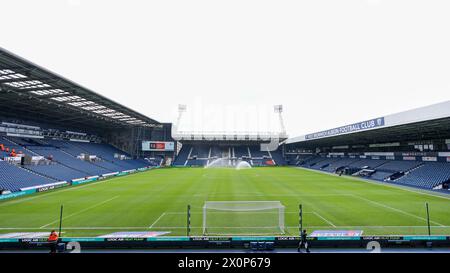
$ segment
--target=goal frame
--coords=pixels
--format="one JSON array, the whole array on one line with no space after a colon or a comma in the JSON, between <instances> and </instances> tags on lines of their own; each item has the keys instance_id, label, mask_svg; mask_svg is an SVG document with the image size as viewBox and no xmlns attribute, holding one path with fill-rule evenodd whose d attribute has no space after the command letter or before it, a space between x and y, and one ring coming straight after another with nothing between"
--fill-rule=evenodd
<instances>
[{"instance_id":1,"label":"goal frame","mask_svg":"<svg viewBox=\"0 0 450 273\"><path fill-rule=\"evenodd\" d=\"M203 236L208 236L207 219L207 209L214 210L230 211L232 212L241 211L245 212L246 211L250 212L253 211L259 211L273 209L278 209L278 221L279 233L252 234L240 234L236 233L231 235L265 235L272 234L283 235L286 233L285 222L285 206L279 201L206 201L202 209L203 213L202 218L202 232ZM262 203L260 204L267 203L265 204L271 203L275 205L271 208L253 209L241 209L243 210L235 209L220 209L208 208L207 204L238 204L240 203L255 204ZM227 234L220 234L223 235L229 235Z\"/></svg>"}]
</instances>

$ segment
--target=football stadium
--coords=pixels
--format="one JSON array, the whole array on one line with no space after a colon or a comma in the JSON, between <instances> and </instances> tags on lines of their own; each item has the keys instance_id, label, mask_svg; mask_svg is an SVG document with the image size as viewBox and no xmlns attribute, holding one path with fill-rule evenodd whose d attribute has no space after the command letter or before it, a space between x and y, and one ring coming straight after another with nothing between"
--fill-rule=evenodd
<instances>
[{"instance_id":1,"label":"football stadium","mask_svg":"<svg viewBox=\"0 0 450 273\"><path fill-rule=\"evenodd\" d=\"M76 244L83 249L192 249L265 250L296 249L302 241L302 231L311 248L366 248L371 242L387 248L436 247L446 249L450 246L450 101L361 121L353 124L338 124L333 128L300 136L288 136L284 128L283 105L274 105L272 114L278 118L280 130L269 132L199 132L179 130L187 105L178 105L179 119L173 123L163 123L129 108L6 50L0 49L0 251L47 249L49 232L53 230L58 234L58 252L70 251Z\"/></svg>"}]
</instances>

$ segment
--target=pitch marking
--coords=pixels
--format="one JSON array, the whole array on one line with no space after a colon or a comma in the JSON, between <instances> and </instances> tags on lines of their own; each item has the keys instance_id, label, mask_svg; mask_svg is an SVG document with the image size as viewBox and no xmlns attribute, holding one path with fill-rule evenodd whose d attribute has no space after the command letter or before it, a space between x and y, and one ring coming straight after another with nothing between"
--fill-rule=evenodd
<instances>
[{"instance_id":1,"label":"pitch marking","mask_svg":"<svg viewBox=\"0 0 450 273\"><path fill-rule=\"evenodd\" d=\"M153 228L153 227L161 218L165 216L166 213L165 212L161 214L148 228L149 229Z\"/></svg>"},{"instance_id":2,"label":"pitch marking","mask_svg":"<svg viewBox=\"0 0 450 273\"><path fill-rule=\"evenodd\" d=\"M313 214L314 214L323 220L328 224L331 226L335 227L336 229L336 227L333 223L322 216L318 213L314 211Z\"/></svg>"},{"instance_id":3,"label":"pitch marking","mask_svg":"<svg viewBox=\"0 0 450 273\"><path fill-rule=\"evenodd\" d=\"M115 199L119 197L120 196L116 196L114 197L109 199L91 206L79 211L62 218L63 220L67 219L76 215L78 215L86 211L91 209L102 205ZM58 222L60 220L58 219L56 220L51 222L47 224L40 227L40 229L46 228L47 227L53 224Z\"/></svg>"},{"instance_id":4,"label":"pitch marking","mask_svg":"<svg viewBox=\"0 0 450 273\"><path fill-rule=\"evenodd\" d=\"M359 196L351 194L351 196L365 201L382 207L407 215L424 221L427 222L427 219L424 218L414 214L409 213L400 209L395 208L378 202L372 200ZM442 227L444 227L444 225L439 223L435 221L430 220L430 222Z\"/></svg>"},{"instance_id":5,"label":"pitch marking","mask_svg":"<svg viewBox=\"0 0 450 273\"><path fill-rule=\"evenodd\" d=\"M133 229L149 229L145 226L135 227L125 227L119 226L117 227L65 227L62 229L69 230L112 230ZM334 226L334 228L392 228L427 228L427 226ZM0 227L0 230L37 230L42 229L39 227ZM177 229L185 229L185 226L172 226L168 227L153 227L160 229L170 229L168 228ZM320 226L311 226L305 225L305 227L310 228L319 228L328 227L328 226L324 225ZM439 226L433 225L432 228L450 228L450 226ZM298 226L287 226L287 228L298 229ZM203 227L197 226L191 226L191 228L197 228L199 229ZM259 228L267 228L265 227L256 227ZM329 227L332 227L331 224Z\"/></svg>"}]
</instances>

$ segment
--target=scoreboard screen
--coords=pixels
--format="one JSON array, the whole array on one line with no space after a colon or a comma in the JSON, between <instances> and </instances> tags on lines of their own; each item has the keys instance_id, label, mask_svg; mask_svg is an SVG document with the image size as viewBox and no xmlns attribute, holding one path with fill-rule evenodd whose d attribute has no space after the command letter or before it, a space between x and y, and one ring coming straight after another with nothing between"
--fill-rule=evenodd
<instances>
[{"instance_id":1,"label":"scoreboard screen","mask_svg":"<svg viewBox=\"0 0 450 273\"><path fill-rule=\"evenodd\" d=\"M174 151L174 142L153 141L143 141L142 144L142 151Z\"/></svg>"}]
</instances>

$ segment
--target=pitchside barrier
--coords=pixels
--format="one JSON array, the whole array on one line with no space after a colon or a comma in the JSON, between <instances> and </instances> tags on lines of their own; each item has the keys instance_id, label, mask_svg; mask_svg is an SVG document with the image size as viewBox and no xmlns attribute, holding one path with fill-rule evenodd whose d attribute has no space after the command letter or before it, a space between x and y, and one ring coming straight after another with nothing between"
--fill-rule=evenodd
<instances>
[{"instance_id":1,"label":"pitchside barrier","mask_svg":"<svg viewBox=\"0 0 450 273\"><path fill-rule=\"evenodd\" d=\"M190 237L184 236L182 237L118 238L62 238L61 243L65 244L65 248L69 253L73 246L78 246L82 249L99 249L114 248L118 249L125 248L169 249L174 248L199 249L253 249L255 244L270 246L270 249L283 248L297 248L300 242L299 236L287 237L281 237L261 236L251 237L247 236L243 237ZM418 247L450 247L450 236L356 236L354 237L308 237L307 240L311 249L318 248L361 248L371 250L375 245L381 248L391 248L395 247L399 248ZM0 239L0 250L17 250L48 249L47 238Z\"/></svg>"}]
</instances>

